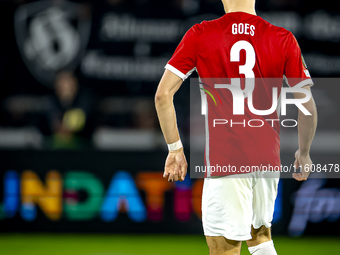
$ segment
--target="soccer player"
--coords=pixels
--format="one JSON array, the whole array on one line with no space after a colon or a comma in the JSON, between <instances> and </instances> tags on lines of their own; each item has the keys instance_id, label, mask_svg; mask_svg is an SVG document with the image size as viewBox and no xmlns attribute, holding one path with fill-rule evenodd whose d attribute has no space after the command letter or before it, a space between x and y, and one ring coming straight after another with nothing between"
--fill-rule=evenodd
<instances>
[{"instance_id":1,"label":"soccer player","mask_svg":"<svg viewBox=\"0 0 340 255\"><path fill-rule=\"evenodd\" d=\"M250 88L252 93L243 96L252 96L253 106L257 109L268 109L272 104L272 91L275 86L280 95L283 76L291 88L299 88L294 95L295 99L303 99L310 95L310 99L301 105L311 114L305 114L299 106L298 127L299 148L295 154L295 168L301 167L301 173L293 173L293 178L299 181L307 180L312 162L309 155L310 146L315 133L317 118L316 108L310 88L313 84L295 37L286 29L274 26L256 15L255 8L255 0L222 0L226 14L218 19L197 24L187 31L168 64L158 87L155 98L156 108L162 131L169 149L169 153L165 164L164 177L171 181L185 180L187 164L177 126L173 97L183 82L195 68L203 82L207 78L257 78L261 80L281 77L280 85L263 82ZM232 115L238 123L246 123L250 120L259 119L263 121L263 126L255 128L245 125L230 126L224 125L213 126L212 119L221 119L223 113L232 114L233 98L229 90L218 89L218 93L224 101L223 107L215 107L211 98L207 97L206 131L205 166L220 164L237 166L238 171L234 173L209 173L204 181L202 204L202 213L203 229L211 255L230 255L240 254L241 242L246 241L252 255L272 255L276 254L270 230L279 178L278 172L258 172L241 173L239 169L243 166L280 165L279 122L265 119L278 120L278 113L275 111L268 116L260 116L252 113L249 109L249 101L245 100L244 115ZM203 83L206 90L212 89L214 84Z\"/></svg>"}]
</instances>

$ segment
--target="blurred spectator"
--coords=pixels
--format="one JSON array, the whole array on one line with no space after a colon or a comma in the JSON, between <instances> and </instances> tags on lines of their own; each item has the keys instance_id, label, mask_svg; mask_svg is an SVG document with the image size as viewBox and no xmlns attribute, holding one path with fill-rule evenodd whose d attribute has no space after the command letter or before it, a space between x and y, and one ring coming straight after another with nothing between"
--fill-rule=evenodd
<instances>
[{"instance_id":1,"label":"blurred spectator","mask_svg":"<svg viewBox=\"0 0 340 255\"><path fill-rule=\"evenodd\" d=\"M62 71L56 76L54 90L55 88L55 93L52 98L51 108L49 114L50 125L52 132L51 148L79 148L84 144L81 138L78 134L85 128L91 106L91 99L87 96L85 92L81 91L79 87L78 81L72 72L68 71Z\"/></svg>"}]
</instances>

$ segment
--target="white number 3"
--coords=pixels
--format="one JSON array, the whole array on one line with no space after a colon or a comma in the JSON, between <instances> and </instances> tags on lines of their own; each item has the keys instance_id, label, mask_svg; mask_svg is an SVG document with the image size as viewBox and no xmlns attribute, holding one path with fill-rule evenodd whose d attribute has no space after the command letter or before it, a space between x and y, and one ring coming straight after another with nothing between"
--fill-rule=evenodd
<instances>
[{"instance_id":1,"label":"white number 3","mask_svg":"<svg viewBox=\"0 0 340 255\"><path fill-rule=\"evenodd\" d=\"M244 74L246 79L245 82L245 88L242 92L246 95L244 96L247 97L247 93L245 92L251 93L253 92L255 83L255 79L254 81L255 76L253 70L253 69L255 65L256 58L255 57L255 51L253 47L249 42L242 40L237 42L231 47L230 54L230 61L233 62L239 62L240 60L240 52L241 50L245 50L246 54L246 61L244 65L240 66L239 67L239 74ZM240 83L240 79L232 79L232 85L241 86Z\"/></svg>"}]
</instances>

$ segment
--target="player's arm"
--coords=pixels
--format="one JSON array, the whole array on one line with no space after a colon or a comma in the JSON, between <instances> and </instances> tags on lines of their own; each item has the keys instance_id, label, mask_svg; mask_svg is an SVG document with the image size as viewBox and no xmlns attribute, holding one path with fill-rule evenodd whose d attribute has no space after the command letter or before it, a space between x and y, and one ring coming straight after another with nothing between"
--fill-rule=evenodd
<instances>
[{"instance_id":1,"label":"player's arm","mask_svg":"<svg viewBox=\"0 0 340 255\"><path fill-rule=\"evenodd\" d=\"M174 95L180 87L183 81L182 79L170 71L166 69L159 84L155 97L155 104L158 117L160 124L165 140L167 144L172 144L178 142L180 139L178 130L177 126L176 115L173 100ZM169 151L168 158L167 156L163 177L168 179L170 182L173 181L184 180L186 174L187 166L187 162L182 148L177 150Z\"/></svg>"},{"instance_id":2,"label":"player's arm","mask_svg":"<svg viewBox=\"0 0 340 255\"><path fill-rule=\"evenodd\" d=\"M302 173L294 173L292 177L299 181L303 181L307 180L310 172L309 172L312 162L309 155L310 149L311 144L314 137L317 125L317 111L315 102L312 95L310 100L302 105L312 114L310 115L306 115L299 109L298 118L298 135L299 149L296 151L295 156L296 159L294 164L296 169L298 169L300 165L302 169ZM302 93L294 93L294 97L297 99L303 99L306 95ZM304 86L303 88L311 92L310 86Z\"/></svg>"}]
</instances>

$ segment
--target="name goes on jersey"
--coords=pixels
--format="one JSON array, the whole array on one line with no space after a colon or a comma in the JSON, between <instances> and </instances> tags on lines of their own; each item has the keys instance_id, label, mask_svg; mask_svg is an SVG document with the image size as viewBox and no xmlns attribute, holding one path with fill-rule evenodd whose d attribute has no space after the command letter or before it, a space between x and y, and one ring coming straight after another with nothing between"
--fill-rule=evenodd
<instances>
[{"instance_id":1,"label":"name goes on jersey","mask_svg":"<svg viewBox=\"0 0 340 255\"><path fill-rule=\"evenodd\" d=\"M255 26L247 23L234 23L232 26L232 34L236 35L237 34L244 34L254 36L255 32Z\"/></svg>"}]
</instances>

